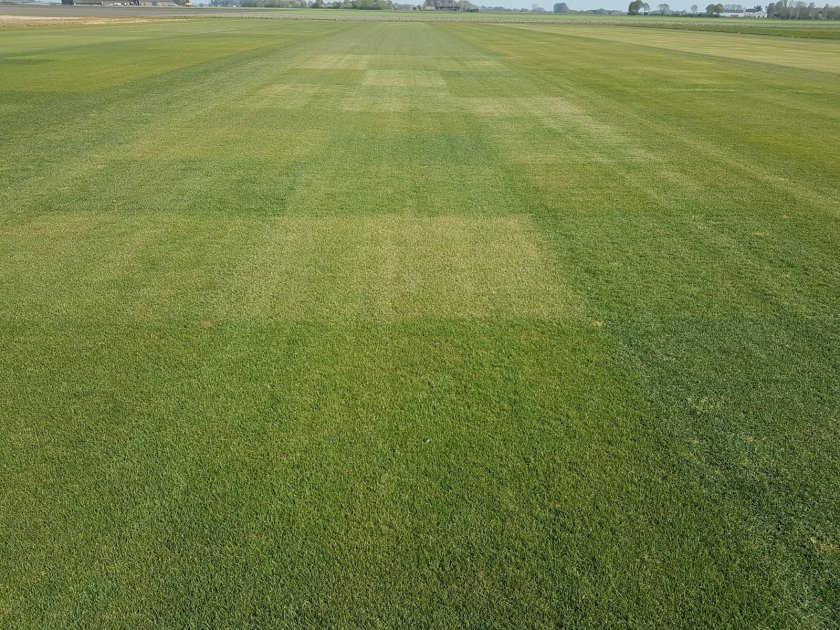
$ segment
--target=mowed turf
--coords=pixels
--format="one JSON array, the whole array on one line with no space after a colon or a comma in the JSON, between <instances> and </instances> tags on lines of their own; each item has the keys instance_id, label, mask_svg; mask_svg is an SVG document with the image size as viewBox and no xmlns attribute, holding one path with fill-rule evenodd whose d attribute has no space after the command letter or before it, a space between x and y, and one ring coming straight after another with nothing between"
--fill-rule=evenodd
<instances>
[{"instance_id":1,"label":"mowed turf","mask_svg":"<svg viewBox=\"0 0 840 630\"><path fill-rule=\"evenodd\" d=\"M831 628L840 624L840 457L838 415L840 360L840 46L837 42L583 26L240 20L186 21L3 31L0 43L0 627L630 627Z\"/></svg>"}]
</instances>

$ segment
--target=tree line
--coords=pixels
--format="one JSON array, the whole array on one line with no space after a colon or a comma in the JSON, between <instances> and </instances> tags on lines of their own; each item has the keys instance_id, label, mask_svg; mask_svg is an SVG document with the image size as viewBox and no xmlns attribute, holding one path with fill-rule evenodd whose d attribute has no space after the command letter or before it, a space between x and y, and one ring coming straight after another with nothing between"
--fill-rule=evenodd
<instances>
[{"instance_id":1,"label":"tree line","mask_svg":"<svg viewBox=\"0 0 840 630\"><path fill-rule=\"evenodd\" d=\"M801 20L840 19L840 6L831 6L827 4L822 7L817 7L813 1L809 4L800 0L779 0L779 2L767 4L766 15L770 18ZM673 15L719 17L723 13L761 14L763 10L760 5L745 9L740 5L713 3L707 5L704 12L700 12L697 5L692 5L690 12L677 12L671 11L670 6L664 3L657 5L657 10L652 12L649 4L643 0L631 0L627 11L628 15Z\"/></svg>"},{"instance_id":2,"label":"tree line","mask_svg":"<svg viewBox=\"0 0 840 630\"><path fill-rule=\"evenodd\" d=\"M827 4L822 7L818 7L812 2L808 4L802 1L792 2L788 0L780 0L779 2L767 4L767 13L768 17L791 20L812 20L829 19L836 20L840 19L840 6L830 6Z\"/></svg>"},{"instance_id":3,"label":"tree line","mask_svg":"<svg viewBox=\"0 0 840 630\"><path fill-rule=\"evenodd\" d=\"M276 8L312 8L335 9L385 10L393 10L399 8L420 9L420 5L398 5L390 0L211 0L210 5L215 7ZM840 20L840 6L831 6L827 4L821 7L799 0L780 0L767 5L767 17L790 20ZM643 0L634 0L629 3L627 15L672 15L718 17L725 12L744 12L740 5L709 4L702 13L696 5L692 5L690 12L682 11L672 11L667 3L658 4L655 11L651 11L651 5ZM426 0L425 4L433 6L438 10L475 11L479 9L467 0ZM597 14L615 14L621 12L602 9L583 11L572 11L565 2L554 4L553 12L559 14L574 13ZM482 7L484 11L529 12L525 9L511 9L503 7ZM758 5L753 8L746 9L745 13L761 13L762 7ZM180 5L187 0L176 0Z\"/></svg>"}]
</instances>

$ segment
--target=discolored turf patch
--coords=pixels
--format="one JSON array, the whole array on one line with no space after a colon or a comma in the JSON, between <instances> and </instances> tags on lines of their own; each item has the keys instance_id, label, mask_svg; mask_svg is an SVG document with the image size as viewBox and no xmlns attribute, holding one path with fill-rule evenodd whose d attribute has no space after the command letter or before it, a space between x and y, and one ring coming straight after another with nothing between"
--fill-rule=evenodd
<instances>
[{"instance_id":1,"label":"discolored turf patch","mask_svg":"<svg viewBox=\"0 0 840 630\"><path fill-rule=\"evenodd\" d=\"M526 215L475 218L455 217L415 218L380 216L328 218L279 218L272 222L264 237L233 278L230 299L222 308L222 317L234 319L277 320L332 320L351 319L392 320L423 317L458 318L565 318L577 312L578 300L561 282L543 241Z\"/></svg>"},{"instance_id":2,"label":"discolored turf patch","mask_svg":"<svg viewBox=\"0 0 840 630\"><path fill-rule=\"evenodd\" d=\"M652 155L630 139L616 127L590 116L577 104L563 97L546 95L519 97L459 97L454 100L465 113L492 121L490 134L514 163L543 164L566 163L570 161L602 162L644 162L652 160Z\"/></svg>"},{"instance_id":3,"label":"discolored turf patch","mask_svg":"<svg viewBox=\"0 0 840 630\"><path fill-rule=\"evenodd\" d=\"M340 54L332 55L317 55L297 64L297 68L315 70L362 70L367 69L370 64L373 57L372 55Z\"/></svg>"},{"instance_id":4,"label":"discolored turf patch","mask_svg":"<svg viewBox=\"0 0 840 630\"><path fill-rule=\"evenodd\" d=\"M507 118L495 118L491 135L504 153L513 162L525 164L551 164L575 162L606 163L643 163L655 160L653 155L619 129L585 114L560 114L538 109L527 111L523 109L517 119Z\"/></svg>"},{"instance_id":5,"label":"discolored turf patch","mask_svg":"<svg viewBox=\"0 0 840 630\"><path fill-rule=\"evenodd\" d=\"M472 72L476 71L483 72L489 71L502 72L506 71L505 66L495 59L484 56L456 55L392 55L384 54L376 56L375 65L380 68L401 70L407 67L438 72L444 71L451 72Z\"/></svg>"},{"instance_id":6,"label":"discolored turf patch","mask_svg":"<svg viewBox=\"0 0 840 630\"><path fill-rule=\"evenodd\" d=\"M389 70L375 69L367 71L363 84L369 86L403 86L426 87L445 87L445 82L438 72L419 70Z\"/></svg>"},{"instance_id":7,"label":"discolored turf patch","mask_svg":"<svg viewBox=\"0 0 840 630\"><path fill-rule=\"evenodd\" d=\"M424 87L405 85L378 86L369 85L362 87L349 96L344 102L342 107L345 111L362 112L407 112L411 111L426 112L438 112L445 111L451 108L453 104L444 88Z\"/></svg>"}]
</instances>

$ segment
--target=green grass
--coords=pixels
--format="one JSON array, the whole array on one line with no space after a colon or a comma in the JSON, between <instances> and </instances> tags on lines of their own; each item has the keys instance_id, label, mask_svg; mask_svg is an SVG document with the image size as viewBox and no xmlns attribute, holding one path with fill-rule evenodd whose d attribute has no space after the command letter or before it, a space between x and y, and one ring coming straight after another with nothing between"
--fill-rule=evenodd
<instances>
[{"instance_id":1,"label":"green grass","mask_svg":"<svg viewBox=\"0 0 840 630\"><path fill-rule=\"evenodd\" d=\"M840 359L840 46L834 42L599 26L240 20L186 21L5 31L0 42L0 627L632 627L831 628L840 624L840 440L838 414Z\"/></svg>"},{"instance_id":2,"label":"green grass","mask_svg":"<svg viewBox=\"0 0 840 630\"><path fill-rule=\"evenodd\" d=\"M840 40L840 23L830 23L826 25L818 22L813 25L802 27L800 22L793 24L775 21L735 19L731 20L695 23L687 20L652 21L648 23L642 22L622 22L623 25L653 28L711 32L733 33L779 37L793 37L798 38Z\"/></svg>"}]
</instances>

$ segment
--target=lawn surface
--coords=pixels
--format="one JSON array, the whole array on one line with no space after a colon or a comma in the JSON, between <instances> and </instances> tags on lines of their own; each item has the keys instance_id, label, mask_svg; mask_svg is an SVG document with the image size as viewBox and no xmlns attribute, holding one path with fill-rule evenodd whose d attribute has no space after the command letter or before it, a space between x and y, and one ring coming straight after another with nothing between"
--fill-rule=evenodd
<instances>
[{"instance_id":1,"label":"lawn surface","mask_svg":"<svg viewBox=\"0 0 840 630\"><path fill-rule=\"evenodd\" d=\"M0 33L0 626L12 628L107 627L629 627L832 628L840 624L840 437L838 427L840 348L840 42L607 26L192 19L157 23L8 29Z\"/></svg>"}]
</instances>

